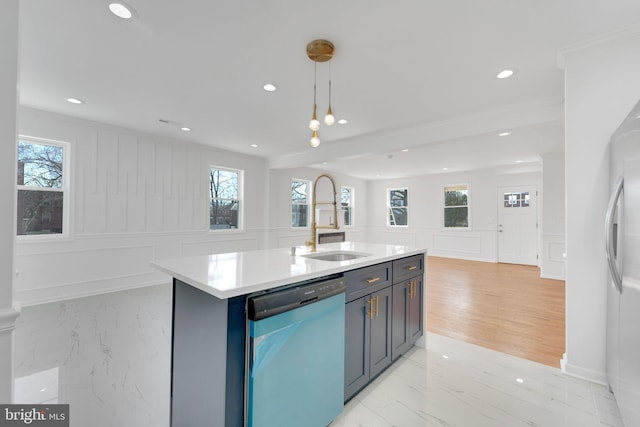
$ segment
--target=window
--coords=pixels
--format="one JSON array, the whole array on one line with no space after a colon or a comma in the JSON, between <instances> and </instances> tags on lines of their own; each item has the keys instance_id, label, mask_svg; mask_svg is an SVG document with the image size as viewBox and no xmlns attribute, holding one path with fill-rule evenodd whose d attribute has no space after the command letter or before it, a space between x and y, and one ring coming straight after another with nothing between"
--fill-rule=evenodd
<instances>
[{"instance_id":1,"label":"window","mask_svg":"<svg viewBox=\"0 0 640 427\"><path fill-rule=\"evenodd\" d=\"M341 207L343 211L344 215L344 219L343 226L353 226L353 209L354 189L350 187L341 186Z\"/></svg>"},{"instance_id":2,"label":"window","mask_svg":"<svg viewBox=\"0 0 640 427\"><path fill-rule=\"evenodd\" d=\"M509 192L504 194L504 208L521 207L530 207L530 196L529 192Z\"/></svg>"},{"instance_id":3,"label":"window","mask_svg":"<svg viewBox=\"0 0 640 427\"><path fill-rule=\"evenodd\" d=\"M241 199L242 177L242 171L211 167L210 172L210 230L220 230L237 229L241 228Z\"/></svg>"},{"instance_id":4,"label":"window","mask_svg":"<svg viewBox=\"0 0 640 427\"><path fill-rule=\"evenodd\" d=\"M291 227L308 227L309 223L309 212L310 210L309 203L311 183L309 181L293 179L291 185Z\"/></svg>"},{"instance_id":5,"label":"window","mask_svg":"<svg viewBox=\"0 0 640 427\"><path fill-rule=\"evenodd\" d=\"M444 187L444 228L468 228L468 185L450 185Z\"/></svg>"},{"instance_id":6,"label":"window","mask_svg":"<svg viewBox=\"0 0 640 427\"><path fill-rule=\"evenodd\" d=\"M68 144L54 141L21 137L18 142L17 204L17 236L46 235L64 235L68 234L67 226L68 222Z\"/></svg>"},{"instance_id":7,"label":"window","mask_svg":"<svg viewBox=\"0 0 640 427\"><path fill-rule=\"evenodd\" d=\"M408 226L408 188L402 188L400 189L391 189L388 193L388 226Z\"/></svg>"}]
</instances>

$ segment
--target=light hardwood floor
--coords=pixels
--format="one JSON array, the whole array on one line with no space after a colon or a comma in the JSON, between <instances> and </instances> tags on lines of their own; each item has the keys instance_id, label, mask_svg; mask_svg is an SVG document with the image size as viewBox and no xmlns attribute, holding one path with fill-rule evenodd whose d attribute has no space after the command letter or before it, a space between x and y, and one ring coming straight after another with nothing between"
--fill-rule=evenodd
<instances>
[{"instance_id":1,"label":"light hardwood floor","mask_svg":"<svg viewBox=\"0 0 640 427\"><path fill-rule=\"evenodd\" d=\"M565 348L565 281L541 279L538 267L508 264L500 264L433 257L429 256L426 278L427 300L427 329L431 332L559 368Z\"/></svg>"}]
</instances>

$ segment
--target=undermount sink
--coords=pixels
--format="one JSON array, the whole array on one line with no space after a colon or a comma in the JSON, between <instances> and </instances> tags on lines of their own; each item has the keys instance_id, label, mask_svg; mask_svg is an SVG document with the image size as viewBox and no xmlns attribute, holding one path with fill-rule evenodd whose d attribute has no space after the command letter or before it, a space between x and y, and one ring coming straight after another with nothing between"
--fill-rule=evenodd
<instances>
[{"instance_id":1,"label":"undermount sink","mask_svg":"<svg viewBox=\"0 0 640 427\"><path fill-rule=\"evenodd\" d=\"M326 252L306 254L301 256L312 259L326 261L332 261L337 262L351 260L363 257L369 256L371 254L346 251L337 251L335 252Z\"/></svg>"}]
</instances>

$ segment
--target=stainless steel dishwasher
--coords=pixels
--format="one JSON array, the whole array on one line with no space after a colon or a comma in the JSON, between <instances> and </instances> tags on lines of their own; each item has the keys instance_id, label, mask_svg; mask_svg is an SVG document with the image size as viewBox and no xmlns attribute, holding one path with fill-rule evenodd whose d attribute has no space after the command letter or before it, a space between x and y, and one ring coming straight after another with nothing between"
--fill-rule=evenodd
<instances>
[{"instance_id":1,"label":"stainless steel dishwasher","mask_svg":"<svg viewBox=\"0 0 640 427\"><path fill-rule=\"evenodd\" d=\"M247 405L247 424L251 427L325 427L343 410L344 390L345 280L334 276L300 284L289 288L251 297L248 301L249 335L249 359Z\"/></svg>"}]
</instances>

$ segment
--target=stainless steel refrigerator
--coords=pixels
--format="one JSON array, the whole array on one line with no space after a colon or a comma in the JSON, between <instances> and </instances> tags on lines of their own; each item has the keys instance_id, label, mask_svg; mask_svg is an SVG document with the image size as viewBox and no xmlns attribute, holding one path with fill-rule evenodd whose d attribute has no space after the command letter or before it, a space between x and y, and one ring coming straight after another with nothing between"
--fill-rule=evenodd
<instances>
[{"instance_id":1,"label":"stainless steel refrigerator","mask_svg":"<svg viewBox=\"0 0 640 427\"><path fill-rule=\"evenodd\" d=\"M607 378L614 394L624 423L626 427L640 426L640 101L612 136L610 141L611 177L611 194L605 222L606 244L606 253L610 270L607 287Z\"/></svg>"}]
</instances>

